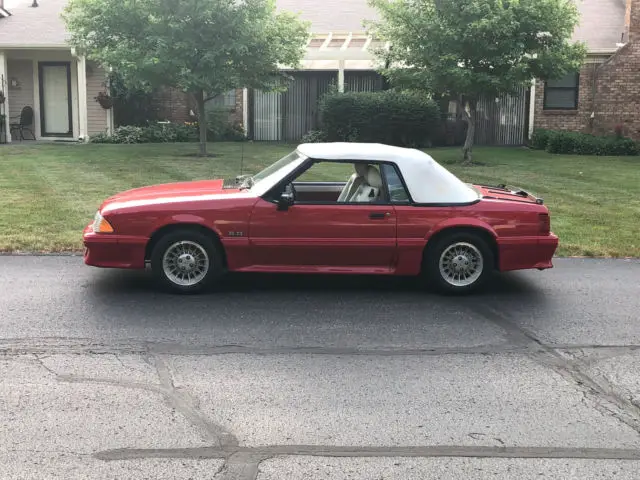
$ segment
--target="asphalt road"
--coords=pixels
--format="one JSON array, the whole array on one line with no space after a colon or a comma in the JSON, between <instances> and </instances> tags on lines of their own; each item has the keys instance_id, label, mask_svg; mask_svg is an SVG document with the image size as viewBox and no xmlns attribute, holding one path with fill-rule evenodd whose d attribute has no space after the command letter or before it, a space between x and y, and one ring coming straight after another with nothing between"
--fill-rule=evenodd
<instances>
[{"instance_id":1,"label":"asphalt road","mask_svg":"<svg viewBox=\"0 0 640 480\"><path fill-rule=\"evenodd\" d=\"M147 274L86 268L78 257L2 256L0 266L0 477L10 479L219 479L258 480L499 479L638 479L640 458L640 261L560 259L553 270L511 273L497 277L485 291L471 297L450 298L423 291L413 280L338 277L234 276L221 291L191 298L157 293Z\"/></svg>"}]
</instances>

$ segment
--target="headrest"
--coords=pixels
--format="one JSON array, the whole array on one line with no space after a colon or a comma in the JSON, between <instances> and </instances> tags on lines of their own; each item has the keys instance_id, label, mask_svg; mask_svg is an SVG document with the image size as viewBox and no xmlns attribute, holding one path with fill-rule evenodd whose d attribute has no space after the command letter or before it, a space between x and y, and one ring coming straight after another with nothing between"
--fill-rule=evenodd
<instances>
[{"instance_id":1,"label":"headrest","mask_svg":"<svg viewBox=\"0 0 640 480\"><path fill-rule=\"evenodd\" d=\"M354 166L356 173L359 177L364 177L367 175L368 169L368 165L364 163L355 163Z\"/></svg>"},{"instance_id":2,"label":"headrest","mask_svg":"<svg viewBox=\"0 0 640 480\"><path fill-rule=\"evenodd\" d=\"M380 189L382 186L382 181L381 176L378 170L374 166L369 166L366 179L369 186Z\"/></svg>"}]
</instances>

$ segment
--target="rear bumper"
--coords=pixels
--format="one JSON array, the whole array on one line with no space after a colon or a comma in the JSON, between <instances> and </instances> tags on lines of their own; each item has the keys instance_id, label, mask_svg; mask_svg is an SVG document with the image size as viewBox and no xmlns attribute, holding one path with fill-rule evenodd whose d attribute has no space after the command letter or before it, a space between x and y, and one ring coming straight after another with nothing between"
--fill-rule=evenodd
<instances>
[{"instance_id":1,"label":"rear bumper","mask_svg":"<svg viewBox=\"0 0 640 480\"><path fill-rule=\"evenodd\" d=\"M552 260L559 244L559 239L555 234L551 233L550 235L537 237L514 237L498 239L499 259L499 271L507 271L525 269L546 269L553 268Z\"/></svg>"},{"instance_id":2,"label":"rear bumper","mask_svg":"<svg viewBox=\"0 0 640 480\"><path fill-rule=\"evenodd\" d=\"M109 234L95 234L90 225L83 230L84 258L84 263L87 265L104 268L142 269L145 267L145 251L148 238Z\"/></svg>"}]
</instances>

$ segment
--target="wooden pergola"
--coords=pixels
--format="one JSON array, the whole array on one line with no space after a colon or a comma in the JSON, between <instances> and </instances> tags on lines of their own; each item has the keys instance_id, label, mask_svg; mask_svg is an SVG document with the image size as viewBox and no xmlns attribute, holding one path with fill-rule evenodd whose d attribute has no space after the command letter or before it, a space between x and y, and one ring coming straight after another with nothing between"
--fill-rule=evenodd
<instances>
[{"instance_id":1,"label":"wooden pergola","mask_svg":"<svg viewBox=\"0 0 640 480\"><path fill-rule=\"evenodd\" d=\"M307 42L305 55L298 70L313 71L324 71L329 70L338 72L338 87L340 91L344 91L344 70L359 70L368 71L375 70L379 63L372 50L382 47L387 49L390 45L375 40L370 36L364 33L342 32L329 32L329 33L312 35ZM281 66L281 70L294 70L289 66Z\"/></svg>"}]
</instances>

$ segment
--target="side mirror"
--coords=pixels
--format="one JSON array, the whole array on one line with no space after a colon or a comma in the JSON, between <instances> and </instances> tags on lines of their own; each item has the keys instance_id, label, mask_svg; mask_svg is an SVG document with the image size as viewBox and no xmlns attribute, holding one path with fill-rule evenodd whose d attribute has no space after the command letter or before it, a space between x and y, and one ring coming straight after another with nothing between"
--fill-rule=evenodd
<instances>
[{"instance_id":1,"label":"side mirror","mask_svg":"<svg viewBox=\"0 0 640 480\"><path fill-rule=\"evenodd\" d=\"M289 192L283 192L279 198L277 204L277 210L280 211L284 211L288 210L288 208L294 204L294 197L293 193Z\"/></svg>"}]
</instances>

